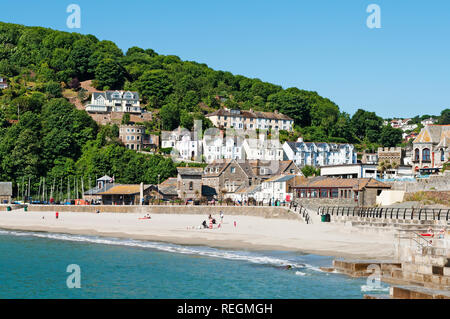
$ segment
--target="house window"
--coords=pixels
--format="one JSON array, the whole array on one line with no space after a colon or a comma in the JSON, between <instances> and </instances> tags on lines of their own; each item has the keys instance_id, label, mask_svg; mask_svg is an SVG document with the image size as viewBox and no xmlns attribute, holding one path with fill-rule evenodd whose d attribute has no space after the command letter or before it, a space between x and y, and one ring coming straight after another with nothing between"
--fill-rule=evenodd
<instances>
[{"instance_id":1,"label":"house window","mask_svg":"<svg viewBox=\"0 0 450 319\"><path fill-rule=\"evenodd\" d=\"M230 173L235 173L235 167L231 167L230 171L232 172Z\"/></svg>"},{"instance_id":2,"label":"house window","mask_svg":"<svg viewBox=\"0 0 450 319\"><path fill-rule=\"evenodd\" d=\"M339 194L339 192L337 188L333 188L335 189L332 189L331 193L331 197L334 198L338 198Z\"/></svg>"},{"instance_id":3,"label":"house window","mask_svg":"<svg viewBox=\"0 0 450 319\"><path fill-rule=\"evenodd\" d=\"M419 149L417 149L419 148L415 149L415 153L414 158L415 161L419 161Z\"/></svg>"},{"instance_id":4,"label":"house window","mask_svg":"<svg viewBox=\"0 0 450 319\"><path fill-rule=\"evenodd\" d=\"M189 190L193 190L193 182L191 182L193 181L189 182Z\"/></svg>"},{"instance_id":5,"label":"house window","mask_svg":"<svg viewBox=\"0 0 450 319\"><path fill-rule=\"evenodd\" d=\"M430 150L428 148L424 148L426 149L423 149L422 154L422 161L430 161Z\"/></svg>"},{"instance_id":6,"label":"house window","mask_svg":"<svg viewBox=\"0 0 450 319\"><path fill-rule=\"evenodd\" d=\"M320 192L320 196L321 198L325 198L328 197L328 190L326 189L321 189Z\"/></svg>"},{"instance_id":7,"label":"house window","mask_svg":"<svg viewBox=\"0 0 450 319\"><path fill-rule=\"evenodd\" d=\"M444 149L441 149L441 162L444 162L445 160L445 154Z\"/></svg>"}]
</instances>

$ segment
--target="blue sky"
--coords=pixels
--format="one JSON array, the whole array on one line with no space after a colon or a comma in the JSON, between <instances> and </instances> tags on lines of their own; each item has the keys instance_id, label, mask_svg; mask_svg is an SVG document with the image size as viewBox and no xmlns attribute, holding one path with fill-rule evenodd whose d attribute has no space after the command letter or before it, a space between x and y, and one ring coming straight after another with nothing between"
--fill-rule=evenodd
<instances>
[{"instance_id":1,"label":"blue sky","mask_svg":"<svg viewBox=\"0 0 450 319\"><path fill-rule=\"evenodd\" d=\"M101 40L113 40L123 51L134 45L144 48L151 48L162 54L174 54L185 60L191 60L207 64L214 69L228 71L281 85L285 88L294 86L304 89L313 90L337 103L342 110L352 114L360 107L372 111L383 117L406 117L421 114L438 114L445 108L450 107L450 0L421 1L415 0L308 0L243 0L158 0L130 0L126 1L80 0L23 0L19 1L3 0L0 11L0 21L94 34ZM69 29L66 25L66 7L73 2L81 7L81 29ZM381 29L370 29L366 26L367 6L372 3L381 6Z\"/></svg>"}]
</instances>

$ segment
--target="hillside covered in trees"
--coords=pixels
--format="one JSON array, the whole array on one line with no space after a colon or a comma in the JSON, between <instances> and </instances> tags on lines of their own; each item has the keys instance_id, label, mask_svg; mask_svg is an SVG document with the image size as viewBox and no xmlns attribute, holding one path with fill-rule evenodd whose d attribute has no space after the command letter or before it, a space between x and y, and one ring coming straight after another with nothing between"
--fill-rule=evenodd
<instances>
[{"instance_id":1,"label":"hillside covered in trees","mask_svg":"<svg viewBox=\"0 0 450 319\"><path fill-rule=\"evenodd\" d=\"M383 120L374 113L360 109L353 116L341 111L335 103L313 92L294 88L284 89L280 86L228 72L213 70L206 65L190 61L183 61L175 55L160 55L153 50L133 47L124 52L111 41L101 41L94 36L52 30L40 27L30 27L0 22L0 75L8 79L9 89L0 90L0 179L18 182L33 180L36 189L40 178L45 177L49 184L54 180L69 179L74 176L85 179L106 174L115 175L118 182L131 183L155 183L159 171L162 179L175 174L175 166L171 160L158 155L145 155L126 150L117 139L117 129L111 126L99 127L85 112L76 109L61 96L64 88L79 90L79 81L91 79L98 90L119 89L138 91L142 99L142 104L157 115L153 123L147 123L147 127L170 130L180 126L191 128L195 119L202 119L208 125L205 114L220 107L269 111L277 110L293 118L295 122L295 133L281 132L281 139L294 139L302 134L305 141L349 142L359 144L361 148L377 145L392 146L401 143L401 132L388 126L383 126Z\"/></svg>"}]
</instances>

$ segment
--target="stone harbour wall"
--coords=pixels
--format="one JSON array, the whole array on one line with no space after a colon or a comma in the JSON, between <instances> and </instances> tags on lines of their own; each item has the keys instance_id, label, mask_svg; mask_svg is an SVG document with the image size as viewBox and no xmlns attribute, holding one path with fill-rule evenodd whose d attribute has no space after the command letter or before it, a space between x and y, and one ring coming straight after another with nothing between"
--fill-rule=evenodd
<instances>
[{"instance_id":1,"label":"stone harbour wall","mask_svg":"<svg viewBox=\"0 0 450 319\"><path fill-rule=\"evenodd\" d=\"M144 214L148 213L153 214L197 214L206 216L210 214L218 216L222 210L225 215L239 215L286 219L301 220L300 216L285 207L233 206L204 206L164 205L139 206L123 205L38 205L28 205L28 212L48 211L69 212L79 212L94 213L98 210L102 213L140 213Z\"/></svg>"}]
</instances>

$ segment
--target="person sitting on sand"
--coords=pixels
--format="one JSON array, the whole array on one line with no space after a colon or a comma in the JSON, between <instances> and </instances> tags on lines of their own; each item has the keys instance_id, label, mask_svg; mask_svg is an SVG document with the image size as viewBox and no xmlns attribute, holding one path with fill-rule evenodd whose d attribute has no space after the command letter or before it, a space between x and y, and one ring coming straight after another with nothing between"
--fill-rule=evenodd
<instances>
[{"instance_id":1,"label":"person sitting on sand","mask_svg":"<svg viewBox=\"0 0 450 319\"><path fill-rule=\"evenodd\" d=\"M206 220L204 220L202 224L204 228L208 228L207 225Z\"/></svg>"}]
</instances>

